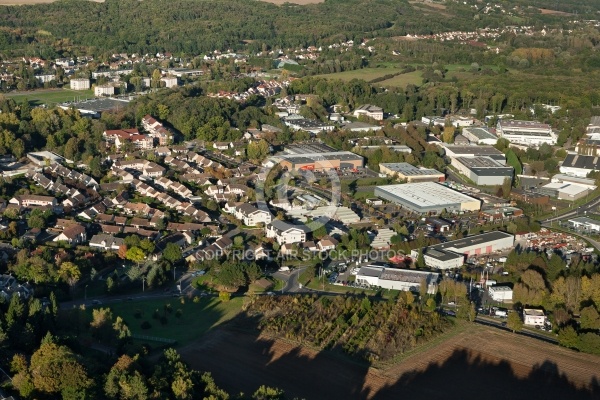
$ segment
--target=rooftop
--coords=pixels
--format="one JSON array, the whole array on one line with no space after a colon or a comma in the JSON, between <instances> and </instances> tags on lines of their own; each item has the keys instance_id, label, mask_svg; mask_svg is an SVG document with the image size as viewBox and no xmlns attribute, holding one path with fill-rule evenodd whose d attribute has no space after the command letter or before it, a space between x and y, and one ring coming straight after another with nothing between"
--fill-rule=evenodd
<instances>
[{"instance_id":1,"label":"rooftop","mask_svg":"<svg viewBox=\"0 0 600 400\"><path fill-rule=\"evenodd\" d=\"M434 182L424 182L420 183L411 183L391 185L381 186L377 186L376 188L389 194L418 205L422 207L443 206L449 204L453 204L466 202L479 201L478 199L468 196L445 186Z\"/></svg>"},{"instance_id":2,"label":"rooftop","mask_svg":"<svg viewBox=\"0 0 600 400\"><path fill-rule=\"evenodd\" d=\"M419 168L405 162L401 162L399 163L379 163L380 167L384 167L394 172L397 172L405 176L425 176L429 175L444 176L444 174L434 169L423 168Z\"/></svg>"},{"instance_id":3,"label":"rooftop","mask_svg":"<svg viewBox=\"0 0 600 400\"><path fill-rule=\"evenodd\" d=\"M472 135L476 137L480 140L487 139L497 139L497 136L493 134L486 128L478 128L467 127L463 128L463 133L469 133Z\"/></svg>"}]
</instances>

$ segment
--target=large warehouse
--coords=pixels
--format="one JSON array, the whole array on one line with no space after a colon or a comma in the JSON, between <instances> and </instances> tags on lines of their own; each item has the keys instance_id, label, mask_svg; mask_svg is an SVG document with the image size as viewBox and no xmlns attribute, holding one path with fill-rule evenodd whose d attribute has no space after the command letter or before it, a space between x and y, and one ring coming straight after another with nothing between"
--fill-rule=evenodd
<instances>
[{"instance_id":1,"label":"large warehouse","mask_svg":"<svg viewBox=\"0 0 600 400\"><path fill-rule=\"evenodd\" d=\"M505 165L505 155L494 147L493 146L479 145L456 145L442 144L445 151L445 155L452 159L459 157L489 157Z\"/></svg>"},{"instance_id":2,"label":"large warehouse","mask_svg":"<svg viewBox=\"0 0 600 400\"><path fill-rule=\"evenodd\" d=\"M464 263L466 257L475 256L493 253L498 250L508 249L514 247L514 235L500 231L493 231L431 246L422 249L423 258L426 265L431 268L443 269L460 268ZM419 255L419 250L411 250L411 255L415 260Z\"/></svg>"},{"instance_id":3,"label":"large warehouse","mask_svg":"<svg viewBox=\"0 0 600 400\"><path fill-rule=\"evenodd\" d=\"M489 157L458 157L456 158L452 158L451 165L455 167L460 173L468 178L476 184L483 186L502 185L507 178L512 182L514 168L510 166L505 166L499 162Z\"/></svg>"},{"instance_id":4,"label":"large warehouse","mask_svg":"<svg viewBox=\"0 0 600 400\"><path fill-rule=\"evenodd\" d=\"M374 265L371 265L360 268L356 276L356 282L387 289L418 292L421 284L424 280L428 287L427 292L434 295L437 291L437 283L439 279L439 274L434 272L421 271L404 269L388 268Z\"/></svg>"},{"instance_id":5,"label":"large warehouse","mask_svg":"<svg viewBox=\"0 0 600 400\"><path fill-rule=\"evenodd\" d=\"M456 191L442 184L431 182L421 182L419 183L413 183L379 186L377 186L374 191L375 195L417 213L440 213L445 210L449 212L479 211L481 206L481 200L466 195Z\"/></svg>"},{"instance_id":6,"label":"large warehouse","mask_svg":"<svg viewBox=\"0 0 600 400\"><path fill-rule=\"evenodd\" d=\"M325 170L345 168L357 168L362 167L364 162L363 157L348 151L339 151L331 147L321 143L307 143L291 145L286 147L285 152L274 157L281 165L289 170Z\"/></svg>"},{"instance_id":7,"label":"large warehouse","mask_svg":"<svg viewBox=\"0 0 600 400\"><path fill-rule=\"evenodd\" d=\"M506 120L500 119L497 124L497 128L496 128L498 136L507 139L509 142L519 144L531 146L539 146L544 143L554 145L557 143L557 136L553 131L550 125L532 121Z\"/></svg>"},{"instance_id":8,"label":"large warehouse","mask_svg":"<svg viewBox=\"0 0 600 400\"><path fill-rule=\"evenodd\" d=\"M392 177L396 176L401 180L405 180L409 183L418 182L443 182L446 175L434 169L424 168L419 168L405 162L401 162L399 163L379 163L380 172Z\"/></svg>"}]
</instances>

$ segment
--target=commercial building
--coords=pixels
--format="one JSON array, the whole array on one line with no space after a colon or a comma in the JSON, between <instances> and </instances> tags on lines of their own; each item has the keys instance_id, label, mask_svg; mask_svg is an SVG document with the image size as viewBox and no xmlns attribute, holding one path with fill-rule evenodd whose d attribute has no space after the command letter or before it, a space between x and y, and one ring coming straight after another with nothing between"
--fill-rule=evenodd
<instances>
[{"instance_id":1,"label":"commercial building","mask_svg":"<svg viewBox=\"0 0 600 400\"><path fill-rule=\"evenodd\" d=\"M497 122L497 135L508 140L510 143L520 144L530 146L539 146L544 143L552 145L555 145L557 141L557 136L553 131L550 125L541 123L534 121L504 120L502 119Z\"/></svg>"},{"instance_id":2,"label":"commercial building","mask_svg":"<svg viewBox=\"0 0 600 400\"><path fill-rule=\"evenodd\" d=\"M398 179L403 180L409 183L418 182L443 182L446 175L434 169L423 168L419 168L405 162L399 163L379 163L380 172L392 177L396 175Z\"/></svg>"},{"instance_id":3,"label":"commercial building","mask_svg":"<svg viewBox=\"0 0 600 400\"><path fill-rule=\"evenodd\" d=\"M380 130L383 128L380 126L374 125L362 122L349 122L351 123L346 123L341 125L341 129L353 132L375 132Z\"/></svg>"},{"instance_id":4,"label":"commercial building","mask_svg":"<svg viewBox=\"0 0 600 400\"><path fill-rule=\"evenodd\" d=\"M580 186L583 186L591 190L595 190L597 188L596 183L594 179L576 177L563 174L556 174L551 178L551 182L558 183L569 183L576 184Z\"/></svg>"},{"instance_id":5,"label":"commercial building","mask_svg":"<svg viewBox=\"0 0 600 400\"><path fill-rule=\"evenodd\" d=\"M462 157L452 158L451 165L457 169L462 174L478 185L486 186L497 185L502 185L506 179L512 180L514 171L513 167L505 166L501 163L489 157L485 156L486 157Z\"/></svg>"},{"instance_id":6,"label":"commercial building","mask_svg":"<svg viewBox=\"0 0 600 400\"><path fill-rule=\"evenodd\" d=\"M573 218L568 220L568 221L574 229L595 232L600 232L600 221L585 217L579 217Z\"/></svg>"},{"instance_id":7,"label":"commercial building","mask_svg":"<svg viewBox=\"0 0 600 400\"><path fill-rule=\"evenodd\" d=\"M500 231L494 231L485 233L427 247L422 250L423 259L426 265L431 268L442 269L460 268L464 263L465 258L474 255L476 256L493 253L494 251L508 249L514 247L514 235ZM411 250L411 256L416 260L419 256L419 249Z\"/></svg>"},{"instance_id":8,"label":"commercial building","mask_svg":"<svg viewBox=\"0 0 600 400\"><path fill-rule=\"evenodd\" d=\"M371 105L362 105L355 110L353 114L355 117L366 116L375 120L383 120L383 109L379 107Z\"/></svg>"},{"instance_id":9,"label":"commercial building","mask_svg":"<svg viewBox=\"0 0 600 400\"><path fill-rule=\"evenodd\" d=\"M310 143L306 144L292 145L285 148L285 154L280 154L272 158L289 170L327 170L345 168L358 168L363 166L364 161L363 157L348 151L339 151L326 145L319 143Z\"/></svg>"},{"instance_id":10,"label":"commercial building","mask_svg":"<svg viewBox=\"0 0 600 400\"><path fill-rule=\"evenodd\" d=\"M377 186L373 192L376 196L397 204L414 212L419 213L440 213L445 210L448 212L460 212L479 211L481 204L480 200L461 193L441 184L432 182L421 182L419 183L412 183L381 186Z\"/></svg>"},{"instance_id":11,"label":"commercial building","mask_svg":"<svg viewBox=\"0 0 600 400\"><path fill-rule=\"evenodd\" d=\"M513 292L512 288L505 286L492 286L488 288L488 292L493 301L500 302L512 302Z\"/></svg>"},{"instance_id":12,"label":"commercial building","mask_svg":"<svg viewBox=\"0 0 600 400\"><path fill-rule=\"evenodd\" d=\"M565 200L574 201L581 198L586 196L590 192L589 188L577 184L567 183L563 183L551 182L539 188L539 192L543 194L547 194L548 196L556 198L560 200Z\"/></svg>"},{"instance_id":13,"label":"commercial building","mask_svg":"<svg viewBox=\"0 0 600 400\"><path fill-rule=\"evenodd\" d=\"M163 85L167 88L177 87L178 85L178 81L177 77L173 77L167 76L168 77L163 77L159 80L165 84Z\"/></svg>"},{"instance_id":14,"label":"commercial building","mask_svg":"<svg viewBox=\"0 0 600 400\"><path fill-rule=\"evenodd\" d=\"M494 145L497 143L498 137L492 133L486 128L480 127L465 127L462 131L462 135L466 137L470 142L482 145Z\"/></svg>"},{"instance_id":15,"label":"commercial building","mask_svg":"<svg viewBox=\"0 0 600 400\"><path fill-rule=\"evenodd\" d=\"M600 156L592 155L582 155L574 153L569 153L566 157L559 169L561 173L577 177L585 178L591 172L600 170Z\"/></svg>"},{"instance_id":16,"label":"commercial building","mask_svg":"<svg viewBox=\"0 0 600 400\"><path fill-rule=\"evenodd\" d=\"M493 146L481 145L480 146L476 145L457 145L441 144L445 151L445 155L452 159L460 157L489 157L499 162L503 165L505 165L506 161L505 155L494 147Z\"/></svg>"},{"instance_id":17,"label":"commercial building","mask_svg":"<svg viewBox=\"0 0 600 400\"><path fill-rule=\"evenodd\" d=\"M302 130L316 135L322 132L331 131L335 129L335 126L323 123L319 121L307 119L298 115L292 115L287 117L283 119L284 124L292 130L297 131Z\"/></svg>"},{"instance_id":18,"label":"commercial building","mask_svg":"<svg viewBox=\"0 0 600 400\"><path fill-rule=\"evenodd\" d=\"M546 324L547 318L545 315L543 310L537 309L524 309L523 312L524 325L537 326L543 326Z\"/></svg>"},{"instance_id":19,"label":"commercial building","mask_svg":"<svg viewBox=\"0 0 600 400\"><path fill-rule=\"evenodd\" d=\"M90 88L90 80L87 78L76 78L70 80L70 89L75 90L89 90Z\"/></svg>"},{"instance_id":20,"label":"commercial building","mask_svg":"<svg viewBox=\"0 0 600 400\"><path fill-rule=\"evenodd\" d=\"M112 98L99 98L77 102L72 102L62 103L58 105L61 109L68 110L74 108L78 110L82 116L85 116L95 118L100 118L102 112L109 111L118 111L127 107L129 100Z\"/></svg>"},{"instance_id":21,"label":"commercial building","mask_svg":"<svg viewBox=\"0 0 600 400\"><path fill-rule=\"evenodd\" d=\"M427 285L427 293L431 294L435 294L437 290L437 283L439 279L439 274L434 272L389 268L374 265L371 265L360 268L356 276L356 282L362 284L389 289L407 291L419 292L420 285L424 283Z\"/></svg>"}]
</instances>

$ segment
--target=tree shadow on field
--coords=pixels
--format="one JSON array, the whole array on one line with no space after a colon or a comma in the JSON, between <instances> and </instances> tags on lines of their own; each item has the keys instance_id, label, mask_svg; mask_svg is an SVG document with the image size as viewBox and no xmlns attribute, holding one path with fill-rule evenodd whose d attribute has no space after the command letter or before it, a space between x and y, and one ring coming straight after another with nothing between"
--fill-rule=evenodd
<instances>
[{"instance_id":1,"label":"tree shadow on field","mask_svg":"<svg viewBox=\"0 0 600 400\"><path fill-rule=\"evenodd\" d=\"M197 369L211 372L217 384L232 394L240 393L251 394L262 384L283 389L287 398L318 399L445 399L468 399L472 398L493 399L600 399L600 383L595 379L583 388L576 385L550 360L536 366L526 375L516 374L508 360L491 361L470 350L458 348L445 359L403 374L395 380L371 369L368 363L354 361L342 353L341 349L333 349L316 352L285 341L259 337L258 320L242 313L223 328L214 330L195 346L182 351L182 357ZM401 363L410 363L414 356Z\"/></svg>"}]
</instances>

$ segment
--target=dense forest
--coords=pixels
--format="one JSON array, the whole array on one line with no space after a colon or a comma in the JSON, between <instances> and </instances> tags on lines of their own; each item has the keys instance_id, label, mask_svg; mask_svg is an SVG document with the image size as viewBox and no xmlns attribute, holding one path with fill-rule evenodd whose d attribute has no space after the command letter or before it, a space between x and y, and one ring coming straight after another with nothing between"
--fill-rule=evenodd
<instances>
[{"instance_id":1,"label":"dense forest","mask_svg":"<svg viewBox=\"0 0 600 400\"><path fill-rule=\"evenodd\" d=\"M0 19L0 52L52 58L59 55L103 54L107 52L152 53L167 51L179 54L198 54L215 50L248 48L252 52L260 51L265 46L284 48L332 43L350 39L359 40L371 37L391 37L409 34L426 34L456 30L471 31L475 28L506 26L511 23L557 23L559 17L530 12L515 20L501 14L482 14L479 9L468 4L449 4L446 13L433 12L411 5L408 1L382 0L328 0L320 4L301 6L289 4L282 6L256 1L234 0L204 1L176 0L167 2L159 0L110 0L100 3L77 0L67 0L53 3L30 6L3 7ZM591 12L593 6L575 5L572 9Z\"/></svg>"}]
</instances>

